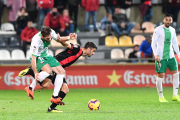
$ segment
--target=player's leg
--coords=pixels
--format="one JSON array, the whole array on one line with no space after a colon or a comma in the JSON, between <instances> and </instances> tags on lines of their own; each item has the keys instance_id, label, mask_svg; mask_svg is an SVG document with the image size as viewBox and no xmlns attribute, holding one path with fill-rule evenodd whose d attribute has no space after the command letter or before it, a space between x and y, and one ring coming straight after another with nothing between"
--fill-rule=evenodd
<instances>
[{"instance_id":1,"label":"player's leg","mask_svg":"<svg viewBox=\"0 0 180 120\"><path fill-rule=\"evenodd\" d=\"M172 99L173 101L177 101L180 102L180 99L178 94L179 84L179 75L178 68L178 64L175 58L170 58L172 59L169 59L168 63L168 67L172 73L173 75L173 95Z\"/></svg>"},{"instance_id":2,"label":"player's leg","mask_svg":"<svg viewBox=\"0 0 180 120\"><path fill-rule=\"evenodd\" d=\"M57 74L55 78L54 86L54 90L52 98L49 100L53 103L60 104L62 103L62 100L61 102L62 98L58 97L58 94L60 90L63 83L63 79L65 78L65 70L61 67L63 66L58 65L60 66L54 67L52 67L52 70Z\"/></svg>"},{"instance_id":3,"label":"player's leg","mask_svg":"<svg viewBox=\"0 0 180 120\"><path fill-rule=\"evenodd\" d=\"M172 99L173 101L177 101L180 102L180 98L178 94L179 84L179 72L177 71L171 71L173 75L173 95Z\"/></svg>"},{"instance_id":4,"label":"player's leg","mask_svg":"<svg viewBox=\"0 0 180 120\"><path fill-rule=\"evenodd\" d=\"M63 83L63 84L60 91L59 92L58 96L61 98L63 99L61 100L63 100L69 91L67 84L68 83ZM55 109L58 104L52 103L48 109L48 112L50 112Z\"/></svg>"},{"instance_id":5,"label":"player's leg","mask_svg":"<svg viewBox=\"0 0 180 120\"><path fill-rule=\"evenodd\" d=\"M166 72L167 66L167 62L165 60L161 60L161 62L159 62L155 61L155 67L157 74L158 72L157 77L156 84L157 90L159 97L159 101L162 102L169 102L164 98L163 94L163 91L162 82L164 79L164 73Z\"/></svg>"},{"instance_id":6,"label":"player's leg","mask_svg":"<svg viewBox=\"0 0 180 120\"><path fill-rule=\"evenodd\" d=\"M20 72L18 75L20 77L27 75L32 75L30 76L35 77L34 73L31 67L29 67L21 71Z\"/></svg>"},{"instance_id":7,"label":"player's leg","mask_svg":"<svg viewBox=\"0 0 180 120\"><path fill-rule=\"evenodd\" d=\"M50 66L49 65L48 63L47 65L47 60L45 60L42 58L38 58L36 61L36 65L38 72L41 70L42 70L39 74L39 82L41 82L47 77L51 74L52 70ZM34 79L30 86L25 88L26 91L28 95L31 99L33 99L33 95L35 86L37 85L37 81Z\"/></svg>"}]
</instances>

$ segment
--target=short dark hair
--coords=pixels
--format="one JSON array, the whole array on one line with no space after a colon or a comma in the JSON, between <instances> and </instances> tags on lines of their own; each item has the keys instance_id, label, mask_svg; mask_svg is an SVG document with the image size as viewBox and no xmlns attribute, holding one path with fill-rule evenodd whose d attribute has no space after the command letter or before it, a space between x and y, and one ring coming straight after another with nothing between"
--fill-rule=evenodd
<instances>
[{"instance_id":1,"label":"short dark hair","mask_svg":"<svg viewBox=\"0 0 180 120\"><path fill-rule=\"evenodd\" d=\"M41 31L42 36L44 37L48 35L50 35L51 31L51 28L46 26L42 28Z\"/></svg>"},{"instance_id":2,"label":"short dark hair","mask_svg":"<svg viewBox=\"0 0 180 120\"><path fill-rule=\"evenodd\" d=\"M171 14L167 14L163 17L165 18L166 17L172 17L173 19L173 15Z\"/></svg>"},{"instance_id":3,"label":"short dark hair","mask_svg":"<svg viewBox=\"0 0 180 120\"><path fill-rule=\"evenodd\" d=\"M96 45L92 42L87 42L84 47L85 49L90 48L96 48L97 49Z\"/></svg>"},{"instance_id":4,"label":"short dark hair","mask_svg":"<svg viewBox=\"0 0 180 120\"><path fill-rule=\"evenodd\" d=\"M26 13L26 8L25 7L21 7L20 10L21 11L24 9Z\"/></svg>"},{"instance_id":5,"label":"short dark hair","mask_svg":"<svg viewBox=\"0 0 180 120\"><path fill-rule=\"evenodd\" d=\"M134 45L134 49L136 47L139 47L139 45Z\"/></svg>"}]
</instances>

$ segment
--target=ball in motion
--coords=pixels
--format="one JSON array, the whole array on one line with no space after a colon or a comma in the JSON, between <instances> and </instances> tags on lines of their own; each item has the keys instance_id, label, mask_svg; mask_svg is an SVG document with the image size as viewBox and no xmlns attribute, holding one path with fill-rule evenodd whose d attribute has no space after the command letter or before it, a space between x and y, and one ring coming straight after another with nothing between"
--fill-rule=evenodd
<instances>
[{"instance_id":1,"label":"ball in motion","mask_svg":"<svg viewBox=\"0 0 180 120\"><path fill-rule=\"evenodd\" d=\"M88 108L91 110L99 110L100 106L100 102L96 99L91 99L88 103Z\"/></svg>"}]
</instances>

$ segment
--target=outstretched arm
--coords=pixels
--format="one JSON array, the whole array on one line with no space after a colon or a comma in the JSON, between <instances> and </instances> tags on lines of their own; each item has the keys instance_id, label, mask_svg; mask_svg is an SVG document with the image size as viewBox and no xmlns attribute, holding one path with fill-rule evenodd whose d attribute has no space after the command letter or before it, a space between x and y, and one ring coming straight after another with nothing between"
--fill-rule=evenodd
<instances>
[{"instance_id":1,"label":"outstretched arm","mask_svg":"<svg viewBox=\"0 0 180 120\"><path fill-rule=\"evenodd\" d=\"M68 48L71 49L71 45L65 41L73 40L77 38L77 34L73 33L72 33L68 36L64 37L60 37L59 34L57 34L57 38L59 36L59 39L56 40L61 43L63 46Z\"/></svg>"}]
</instances>

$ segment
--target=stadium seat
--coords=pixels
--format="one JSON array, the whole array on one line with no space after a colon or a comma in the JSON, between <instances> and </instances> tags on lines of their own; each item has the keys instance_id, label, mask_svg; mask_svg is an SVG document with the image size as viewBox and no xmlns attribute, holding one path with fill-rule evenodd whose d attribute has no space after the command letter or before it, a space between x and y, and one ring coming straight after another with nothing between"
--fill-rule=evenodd
<instances>
[{"instance_id":1,"label":"stadium seat","mask_svg":"<svg viewBox=\"0 0 180 120\"><path fill-rule=\"evenodd\" d=\"M12 47L19 47L20 45L20 44L19 40L15 37L10 37L9 40L9 46Z\"/></svg>"},{"instance_id":2,"label":"stadium seat","mask_svg":"<svg viewBox=\"0 0 180 120\"><path fill-rule=\"evenodd\" d=\"M64 50L65 49L58 49L55 51L55 55L56 55Z\"/></svg>"},{"instance_id":3,"label":"stadium seat","mask_svg":"<svg viewBox=\"0 0 180 120\"><path fill-rule=\"evenodd\" d=\"M89 58L88 56L87 59L86 63L105 63L105 61L103 61L105 58L105 52L94 52L96 53Z\"/></svg>"},{"instance_id":4,"label":"stadium seat","mask_svg":"<svg viewBox=\"0 0 180 120\"><path fill-rule=\"evenodd\" d=\"M30 50L27 50L26 53L26 59L29 59L30 55Z\"/></svg>"},{"instance_id":5,"label":"stadium seat","mask_svg":"<svg viewBox=\"0 0 180 120\"><path fill-rule=\"evenodd\" d=\"M147 39L142 35L135 35L133 39L133 44L136 45L141 45L141 43L145 40Z\"/></svg>"},{"instance_id":6,"label":"stadium seat","mask_svg":"<svg viewBox=\"0 0 180 120\"><path fill-rule=\"evenodd\" d=\"M54 57L54 54L52 50L50 49L48 49L49 56L50 55Z\"/></svg>"},{"instance_id":7,"label":"stadium seat","mask_svg":"<svg viewBox=\"0 0 180 120\"><path fill-rule=\"evenodd\" d=\"M9 23L3 23L1 26L1 30L4 31L15 31L14 28L13 24Z\"/></svg>"},{"instance_id":8,"label":"stadium seat","mask_svg":"<svg viewBox=\"0 0 180 120\"><path fill-rule=\"evenodd\" d=\"M5 40L1 39L0 40L0 48L7 47L7 44Z\"/></svg>"},{"instance_id":9,"label":"stadium seat","mask_svg":"<svg viewBox=\"0 0 180 120\"><path fill-rule=\"evenodd\" d=\"M105 39L105 45L109 47L115 47L120 46L118 44L118 40L116 36L106 36Z\"/></svg>"},{"instance_id":10,"label":"stadium seat","mask_svg":"<svg viewBox=\"0 0 180 120\"><path fill-rule=\"evenodd\" d=\"M140 27L140 25L141 24L137 23L136 24L132 30L131 29L131 33L143 33L143 32Z\"/></svg>"},{"instance_id":11,"label":"stadium seat","mask_svg":"<svg viewBox=\"0 0 180 120\"><path fill-rule=\"evenodd\" d=\"M14 49L11 54L12 55L12 59L15 60L25 60L26 59L23 51L19 49Z\"/></svg>"},{"instance_id":12,"label":"stadium seat","mask_svg":"<svg viewBox=\"0 0 180 120\"><path fill-rule=\"evenodd\" d=\"M148 33L153 33L155 28L154 29L154 24L151 22L143 22L142 27L142 28L146 28L147 29L143 32Z\"/></svg>"},{"instance_id":13,"label":"stadium seat","mask_svg":"<svg viewBox=\"0 0 180 120\"><path fill-rule=\"evenodd\" d=\"M135 45L132 44L132 40L130 36L124 35L122 36L120 36L119 39L119 46L124 47L131 47Z\"/></svg>"},{"instance_id":14,"label":"stadium seat","mask_svg":"<svg viewBox=\"0 0 180 120\"><path fill-rule=\"evenodd\" d=\"M125 58L128 59L129 55L133 50L133 48L129 48L125 50Z\"/></svg>"},{"instance_id":15,"label":"stadium seat","mask_svg":"<svg viewBox=\"0 0 180 120\"><path fill-rule=\"evenodd\" d=\"M112 49L111 52L111 59L117 59L124 58L124 55L122 50L117 48L118 49L114 48L116 49Z\"/></svg>"},{"instance_id":16,"label":"stadium seat","mask_svg":"<svg viewBox=\"0 0 180 120\"><path fill-rule=\"evenodd\" d=\"M54 40L51 41L51 46L54 47L63 47L61 43L57 42Z\"/></svg>"},{"instance_id":17,"label":"stadium seat","mask_svg":"<svg viewBox=\"0 0 180 120\"><path fill-rule=\"evenodd\" d=\"M0 52L0 60L10 60L11 59L10 52L9 51L5 49L1 49Z\"/></svg>"}]
</instances>

